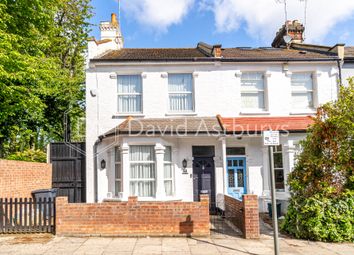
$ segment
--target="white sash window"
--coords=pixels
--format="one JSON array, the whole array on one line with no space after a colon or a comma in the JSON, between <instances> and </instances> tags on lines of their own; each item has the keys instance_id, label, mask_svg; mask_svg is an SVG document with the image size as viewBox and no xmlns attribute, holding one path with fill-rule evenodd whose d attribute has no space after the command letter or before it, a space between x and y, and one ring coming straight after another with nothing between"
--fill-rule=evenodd
<instances>
[{"instance_id":1,"label":"white sash window","mask_svg":"<svg viewBox=\"0 0 354 255\"><path fill-rule=\"evenodd\" d=\"M121 156L119 147L115 147L115 196L118 197L120 192L122 192L122 173Z\"/></svg>"},{"instance_id":2,"label":"white sash window","mask_svg":"<svg viewBox=\"0 0 354 255\"><path fill-rule=\"evenodd\" d=\"M314 107L313 94L314 90L313 88L313 84L312 73L293 73L291 77L291 83L292 99L291 103L293 109L311 109Z\"/></svg>"},{"instance_id":3,"label":"white sash window","mask_svg":"<svg viewBox=\"0 0 354 255\"><path fill-rule=\"evenodd\" d=\"M168 74L168 82L169 104L169 112L191 112L194 110L193 101L193 78L192 74Z\"/></svg>"},{"instance_id":4,"label":"white sash window","mask_svg":"<svg viewBox=\"0 0 354 255\"><path fill-rule=\"evenodd\" d=\"M263 73L258 73L251 72L247 73L242 73L241 78L241 105L242 109L249 109L264 110L265 108L265 99L264 78Z\"/></svg>"},{"instance_id":5,"label":"white sash window","mask_svg":"<svg viewBox=\"0 0 354 255\"><path fill-rule=\"evenodd\" d=\"M141 75L118 75L118 113L122 114L127 113L142 113L142 79Z\"/></svg>"},{"instance_id":6,"label":"white sash window","mask_svg":"<svg viewBox=\"0 0 354 255\"><path fill-rule=\"evenodd\" d=\"M172 162L172 151L170 146L166 146L165 148L164 161L164 182L165 192L166 196L173 196L174 194L174 170Z\"/></svg>"},{"instance_id":7,"label":"white sash window","mask_svg":"<svg viewBox=\"0 0 354 255\"><path fill-rule=\"evenodd\" d=\"M143 197L155 197L156 193L156 168L155 151L154 146L130 146L130 195L134 196Z\"/></svg>"}]
</instances>

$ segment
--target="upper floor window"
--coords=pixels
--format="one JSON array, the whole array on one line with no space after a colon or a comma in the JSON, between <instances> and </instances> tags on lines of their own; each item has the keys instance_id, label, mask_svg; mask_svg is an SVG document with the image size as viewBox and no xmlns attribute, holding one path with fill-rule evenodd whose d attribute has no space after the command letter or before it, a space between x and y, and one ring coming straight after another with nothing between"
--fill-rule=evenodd
<instances>
[{"instance_id":1,"label":"upper floor window","mask_svg":"<svg viewBox=\"0 0 354 255\"><path fill-rule=\"evenodd\" d=\"M193 79L192 74L168 74L168 82L169 104L169 112L189 112L193 111Z\"/></svg>"},{"instance_id":2,"label":"upper floor window","mask_svg":"<svg viewBox=\"0 0 354 255\"><path fill-rule=\"evenodd\" d=\"M118 75L118 113L142 113L142 80L141 75Z\"/></svg>"},{"instance_id":3,"label":"upper floor window","mask_svg":"<svg viewBox=\"0 0 354 255\"><path fill-rule=\"evenodd\" d=\"M313 84L312 73L293 73L291 77L291 85L292 101L291 99L292 108L299 109L310 109L314 107L313 95L314 91L313 88Z\"/></svg>"},{"instance_id":4,"label":"upper floor window","mask_svg":"<svg viewBox=\"0 0 354 255\"><path fill-rule=\"evenodd\" d=\"M255 73L249 72L251 73L242 73L241 80L241 107L244 109L260 109L264 110L265 108L265 96L264 81L263 74L261 73Z\"/></svg>"}]
</instances>

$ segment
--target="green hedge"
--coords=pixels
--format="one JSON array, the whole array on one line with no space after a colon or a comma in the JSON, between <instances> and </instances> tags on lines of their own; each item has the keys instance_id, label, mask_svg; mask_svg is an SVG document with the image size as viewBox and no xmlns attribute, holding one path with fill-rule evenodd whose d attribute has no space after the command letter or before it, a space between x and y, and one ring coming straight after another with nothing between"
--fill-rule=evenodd
<instances>
[{"instance_id":1,"label":"green hedge","mask_svg":"<svg viewBox=\"0 0 354 255\"><path fill-rule=\"evenodd\" d=\"M315 195L308 198L296 197L291 198L285 220L282 225L282 229L288 233L293 235L297 238L319 241L338 242L343 242L345 241L354 242L354 192L348 192L339 197L333 198L329 198L319 195Z\"/></svg>"},{"instance_id":2,"label":"green hedge","mask_svg":"<svg viewBox=\"0 0 354 255\"><path fill-rule=\"evenodd\" d=\"M28 162L41 162L45 163L47 159L46 153L40 150L33 150L29 149L22 152L18 152L14 154L9 155L7 158L9 160L30 161Z\"/></svg>"}]
</instances>

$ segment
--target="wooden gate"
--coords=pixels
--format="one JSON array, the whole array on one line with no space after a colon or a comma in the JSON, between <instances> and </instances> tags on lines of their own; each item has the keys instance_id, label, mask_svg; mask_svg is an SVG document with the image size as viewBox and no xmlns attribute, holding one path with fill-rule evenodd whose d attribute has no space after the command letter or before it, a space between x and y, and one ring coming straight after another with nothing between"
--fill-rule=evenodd
<instances>
[{"instance_id":1,"label":"wooden gate","mask_svg":"<svg viewBox=\"0 0 354 255\"><path fill-rule=\"evenodd\" d=\"M86 202L86 190L85 186L86 178L85 155L85 143L50 143L50 162L52 163L53 175L53 182L52 184L53 188L57 188L58 190L57 196L67 196L70 203L77 203Z\"/></svg>"},{"instance_id":2,"label":"wooden gate","mask_svg":"<svg viewBox=\"0 0 354 255\"><path fill-rule=\"evenodd\" d=\"M34 200L31 198L9 198L11 199L4 198L0 198L0 234L19 233L55 233L55 199L49 198L41 198Z\"/></svg>"}]
</instances>

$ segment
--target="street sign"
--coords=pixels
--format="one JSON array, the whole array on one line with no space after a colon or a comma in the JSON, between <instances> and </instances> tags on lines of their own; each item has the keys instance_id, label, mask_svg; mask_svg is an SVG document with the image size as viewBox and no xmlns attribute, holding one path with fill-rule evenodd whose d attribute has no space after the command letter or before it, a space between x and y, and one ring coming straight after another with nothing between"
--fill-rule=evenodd
<instances>
[{"instance_id":1,"label":"street sign","mask_svg":"<svg viewBox=\"0 0 354 255\"><path fill-rule=\"evenodd\" d=\"M279 131L273 131L269 130L271 131L263 131L263 140L264 146L278 146L280 144L279 137Z\"/></svg>"},{"instance_id":2,"label":"street sign","mask_svg":"<svg viewBox=\"0 0 354 255\"><path fill-rule=\"evenodd\" d=\"M274 147L272 146L276 146L280 145L279 136L279 131L275 131L269 130L271 131L263 131L263 142L265 146L268 146L269 154L270 176L271 186L271 190L272 212L273 227L274 243L274 254L276 255L280 255L279 248L278 229L278 225L276 201L275 177L274 164L273 152Z\"/></svg>"}]
</instances>

